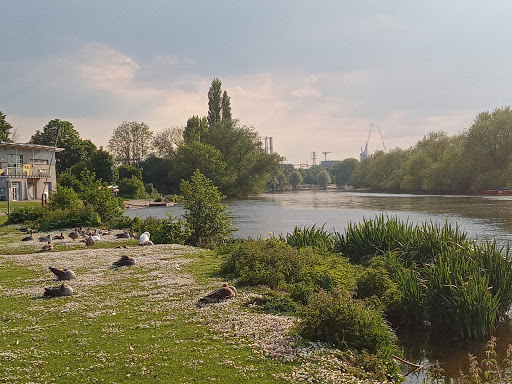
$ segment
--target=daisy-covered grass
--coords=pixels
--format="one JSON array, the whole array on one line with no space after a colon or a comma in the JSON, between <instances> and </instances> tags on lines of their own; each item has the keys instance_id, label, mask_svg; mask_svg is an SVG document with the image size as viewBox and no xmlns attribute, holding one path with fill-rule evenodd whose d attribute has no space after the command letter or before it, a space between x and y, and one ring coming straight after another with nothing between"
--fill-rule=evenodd
<instances>
[{"instance_id":1,"label":"daisy-covered grass","mask_svg":"<svg viewBox=\"0 0 512 384\"><path fill-rule=\"evenodd\" d=\"M223 281L216 275L220 262L215 253L192 247L176 245L160 245L143 247L130 244L126 249L102 248L62 250L40 253L0 254L0 383L163 383L345 383L370 382L367 378L360 380L346 373L350 368L337 351L323 345L309 343L290 332L298 320L294 317L255 313L244 306L252 294L242 289L234 300L205 306L197 306L198 298L221 285ZM50 299L43 298L44 287L59 285L47 266L72 269L78 278L69 282L74 291L74 296ZM115 269L110 267L123 254L136 259L135 266Z\"/></svg>"}]
</instances>

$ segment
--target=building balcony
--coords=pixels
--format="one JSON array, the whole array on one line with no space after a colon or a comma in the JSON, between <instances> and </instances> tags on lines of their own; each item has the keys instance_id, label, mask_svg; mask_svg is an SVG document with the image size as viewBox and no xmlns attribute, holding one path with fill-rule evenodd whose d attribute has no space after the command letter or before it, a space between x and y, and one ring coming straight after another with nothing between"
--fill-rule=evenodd
<instances>
[{"instance_id":1,"label":"building balcony","mask_svg":"<svg viewBox=\"0 0 512 384\"><path fill-rule=\"evenodd\" d=\"M8 167L6 168L0 168L0 177L17 178L37 179L46 178L50 178L51 174L48 169L36 169L25 167L21 168L13 167Z\"/></svg>"}]
</instances>

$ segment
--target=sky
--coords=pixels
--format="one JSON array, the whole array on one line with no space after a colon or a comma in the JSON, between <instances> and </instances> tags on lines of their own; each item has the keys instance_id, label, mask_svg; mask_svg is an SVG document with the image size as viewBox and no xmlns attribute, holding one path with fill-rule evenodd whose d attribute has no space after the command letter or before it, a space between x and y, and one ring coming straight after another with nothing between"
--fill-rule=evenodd
<instances>
[{"instance_id":1,"label":"sky","mask_svg":"<svg viewBox=\"0 0 512 384\"><path fill-rule=\"evenodd\" d=\"M219 78L231 99L232 115L244 126L253 127L261 137L272 137L274 150L286 158L287 163L313 165L313 152L317 161L358 157L367 140L370 153L376 150L411 147L430 132L443 131L451 135L463 132L469 128L478 113L510 105L512 98L512 51L510 47L512 4L509 0L480 1L340 0L307 1L303 0L144 0L80 0L0 0L0 110L18 133L20 142L25 142L52 119L69 120L83 139L89 139L98 146L106 147L114 129L125 121L145 122L156 133L171 127L184 126L191 115L207 116L208 90L214 78ZM382 141L375 127L381 128Z\"/></svg>"}]
</instances>

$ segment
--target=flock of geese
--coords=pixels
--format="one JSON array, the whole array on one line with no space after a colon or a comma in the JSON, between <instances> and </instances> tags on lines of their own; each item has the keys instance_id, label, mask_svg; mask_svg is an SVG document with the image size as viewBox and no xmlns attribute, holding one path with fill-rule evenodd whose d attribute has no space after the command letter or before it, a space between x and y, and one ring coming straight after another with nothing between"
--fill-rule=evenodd
<instances>
[{"instance_id":1,"label":"flock of geese","mask_svg":"<svg viewBox=\"0 0 512 384\"><path fill-rule=\"evenodd\" d=\"M203 304L218 303L235 297L237 293L236 288L225 283L222 287L207 294L199 299L199 304ZM81 235L87 247L93 246L99 240L102 233L96 229L94 233L90 231L84 231L76 228L67 235L75 242ZM43 297L56 297L71 296L74 290L66 283L64 282L60 285L55 287L47 287L44 292ZM66 268L62 269L49 266L49 270L56 276L56 280L60 281L68 281L76 279L76 274L71 270ZM122 255L118 260L112 263L113 268L127 267L135 265L135 259L126 255ZM40 237L38 241L47 242L43 247L42 251L53 250L52 240L65 238L62 231L61 234L53 237L49 234L45 237ZM150 233L146 231L140 235L138 245L142 246L153 245L153 243L150 239ZM118 238L126 238L135 237L133 229L129 232L125 231L115 235ZM31 230L30 235L22 239L22 241L31 241L35 239ZM123 246L118 247L123 249Z\"/></svg>"},{"instance_id":2,"label":"flock of geese","mask_svg":"<svg viewBox=\"0 0 512 384\"><path fill-rule=\"evenodd\" d=\"M101 240L101 235L110 235L111 231L102 232L98 229L92 230L85 230L82 228L74 228L67 236L73 240L74 242L81 237L80 242L84 242L87 247L91 247ZM40 242L46 243L42 246L41 251L50 251L54 249L54 246L51 240L62 240L66 238L63 232L52 237L49 233L48 235L36 238ZM150 238L150 232L144 232L139 239L139 245L143 246L154 245ZM115 237L119 239L128 238L134 238L136 235L132 228L130 231L123 230L123 232L115 234ZM21 241L36 241L31 228L28 236L22 238Z\"/></svg>"}]
</instances>

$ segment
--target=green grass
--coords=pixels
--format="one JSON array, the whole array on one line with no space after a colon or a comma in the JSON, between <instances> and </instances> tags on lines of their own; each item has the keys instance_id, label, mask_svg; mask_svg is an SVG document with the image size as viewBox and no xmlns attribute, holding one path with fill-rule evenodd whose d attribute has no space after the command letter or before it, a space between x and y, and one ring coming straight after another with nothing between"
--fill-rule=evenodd
<instances>
[{"instance_id":1,"label":"green grass","mask_svg":"<svg viewBox=\"0 0 512 384\"><path fill-rule=\"evenodd\" d=\"M244 308L243 292L234 301L202 307L196 305L198 297L219 286L222 280L214 274L219 269L220 260L214 253L187 247L166 245L150 247L132 247L127 250L102 249L56 252L22 255L0 255L0 365L0 383L46 382L107 383L284 383L296 372L310 371L293 382L305 382L315 376L322 383L321 372L330 370L323 359L311 360L314 354L308 348L308 362L304 357L289 361L280 355L271 357L261 352L257 343L278 324L268 324L268 331L259 325L264 316ZM77 272L77 279L68 283L75 289L75 295L65 298L47 299L42 297L43 287L57 284L47 269L48 265L66 266ZM125 252L136 257L137 265L131 268L110 269L110 263ZM340 375L339 367L333 369Z\"/></svg>"}]
</instances>

